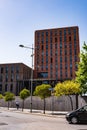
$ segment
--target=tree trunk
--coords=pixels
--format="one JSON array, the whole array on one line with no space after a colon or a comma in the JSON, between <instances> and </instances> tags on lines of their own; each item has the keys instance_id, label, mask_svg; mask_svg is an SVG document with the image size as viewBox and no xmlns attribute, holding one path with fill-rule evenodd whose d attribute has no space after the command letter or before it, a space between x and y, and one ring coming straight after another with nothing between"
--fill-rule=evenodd
<instances>
[{"instance_id":1,"label":"tree trunk","mask_svg":"<svg viewBox=\"0 0 87 130\"><path fill-rule=\"evenodd\" d=\"M76 109L78 109L78 94L76 94Z\"/></svg>"},{"instance_id":2,"label":"tree trunk","mask_svg":"<svg viewBox=\"0 0 87 130\"><path fill-rule=\"evenodd\" d=\"M9 109L9 100L8 102L8 111Z\"/></svg>"},{"instance_id":3,"label":"tree trunk","mask_svg":"<svg viewBox=\"0 0 87 130\"><path fill-rule=\"evenodd\" d=\"M45 115L45 107L46 103L45 102L45 97L44 99L44 112L43 112Z\"/></svg>"},{"instance_id":4,"label":"tree trunk","mask_svg":"<svg viewBox=\"0 0 87 130\"><path fill-rule=\"evenodd\" d=\"M22 110L23 112L24 106L24 101L23 99Z\"/></svg>"},{"instance_id":5,"label":"tree trunk","mask_svg":"<svg viewBox=\"0 0 87 130\"><path fill-rule=\"evenodd\" d=\"M73 104L72 97L69 95L68 95L70 99L71 104L71 108L73 111Z\"/></svg>"}]
</instances>

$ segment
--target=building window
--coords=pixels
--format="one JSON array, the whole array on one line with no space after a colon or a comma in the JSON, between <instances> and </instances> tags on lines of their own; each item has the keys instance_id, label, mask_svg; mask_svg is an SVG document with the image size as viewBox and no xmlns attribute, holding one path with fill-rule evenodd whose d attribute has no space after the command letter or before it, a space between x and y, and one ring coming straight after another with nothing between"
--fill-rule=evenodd
<instances>
[{"instance_id":1,"label":"building window","mask_svg":"<svg viewBox=\"0 0 87 130\"><path fill-rule=\"evenodd\" d=\"M76 54L74 59L76 59L73 61L77 62L77 57Z\"/></svg>"},{"instance_id":2,"label":"building window","mask_svg":"<svg viewBox=\"0 0 87 130\"><path fill-rule=\"evenodd\" d=\"M48 70L48 65L46 65L46 70Z\"/></svg>"},{"instance_id":3,"label":"building window","mask_svg":"<svg viewBox=\"0 0 87 130\"><path fill-rule=\"evenodd\" d=\"M44 37L44 32L43 33L42 31L41 36Z\"/></svg>"},{"instance_id":4,"label":"building window","mask_svg":"<svg viewBox=\"0 0 87 130\"><path fill-rule=\"evenodd\" d=\"M57 30L55 30L55 36L57 36Z\"/></svg>"},{"instance_id":5,"label":"building window","mask_svg":"<svg viewBox=\"0 0 87 130\"><path fill-rule=\"evenodd\" d=\"M65 55L65 64L67 61L67 57Z\"/></svg>"},{"instance_id":6,"label":"building window","mask_svg":"<svg viewBox=\"0 0 87 130\"><path fill-rule=\"evenodd\" d=\"M37 41L38 45L40 42L39 38Z\"/></svg>"},{"instance_id":7,"label":"building window","mask_svg":"<svg viewBox=\"0 0 87 130\"><path fill-rule=\"evenodd\" d=\"M62 63L62 57L60 57L60 63Z\"/></svg>"},{"instance_id":8,"label":"building window","mask_svg":"<svg viewBox=\"0 0 87 130\"><path fill-rule=\"evenodd\" d=\"M72 63L72 56L70 56L70 63Z\"/></svg>"},{"instance_id":9,"label":"building window","mask_svg":"<svg viewBox=\"0 0 87 130\"><path fill-rule=\"evenodd\" d=\"M55 45L55 49L57 49L57 42Z\"/></svg>"},{"instance_id":10,"label":"building window","mask_svg":"<svg viewBox=\"0 0 87 130\"><path fill-rule=\"evenodd\" d=\"M50 36L52 36L52 31L50 31Z\"/></svg>"},{"instance_id":11,"label":"building window","mask_svg":"<svg viewBox=\"0 0 87 130\"><path fill-rule=\"evenodd\" d=\"M64 35L66 35L66 30L64 28Z\"/></svg>"},{"instance_id":12,"label":"building window","mask_svg":"<svg viewBox=\"0 0 87 130\"><path fill-rule=\"evenodd\" d=\"M58 77L58 73L56 71L56 77Z\"/></svg>"},{"instance_id":13,"label":"building window","mask_svg":"<svg viewBox=\"0 0 87 130\"><path fill-rule=\"evenodd\" d=\"M75 48L74 53L76 56L77 54L77 50Z\"/></svg>"},{"instance_id":14,"label":"building window","mask_svg":"<svg viewBox=\"0 0 87 130\"><path fill-rule=\"evenodd\" d=\"M52 42L50 45L50 49L52 49Z\"/></svg>"},{"instance_id":15,"label":"building window","mask_svg":"<svg viewBox=\"0 0 87 130\"><path fill-rule=\"evenodd\" d=\"M41 48L43 51L44 48L42 44Z\"/></svg>"},{"instance_id":16,"label":"building window","mask_svg":"<svg viewBox=\"0 0 87 130\"><path fill-rule=\"evenodd\" d=\"M62 49L60 49L60 57L62 54Z\"/></svg>"},{"instance_id":17,"label":"building window","mask_svg":"<svg viewBox=\"0 0 87 130\"><path fill-rule=\"evenodd\" d=\"M2 76L1 74L0 76L0 82L2 82L3 81Z\"/></svg>"},{"instance_id":18,"label":"building window","mask_svg":"<svg viewBox=\"0 0 87 130\"><path fill-rule=\"evenodd\" d=\"M19 66L16 66L16 73L19 73Z\"/></svg>"},{"instance_id":19,"label":"building window","mask_svg":"<svg viewBox=\"0 0 87 130\"><path fill-rule=\"evenodd\" d=\"M72 55L72 49L70 49L70 55Z\"/></svg>"},{"instance_id":20,"label":"building window","mask_svg":"<svg viewBox=\"0 0 87 130\"><path fill-rule=\"evenodd\" d=\"M57 65L58 60L57 56L56 58L55 56L55 62Z\"/></svg>"},{"instance_id":21,"label":"building window","mask_svg":"<svg viewBox=\"0 0 87 130\"><path fill-rule=\"evenodd\" d=\"M5 72L4 71L3 67L1 67L1 73Z\"/></svg>"},{"instance_id":22,"label":"building window","mask_svg":"<svg viewBox=\"0 0 87 130\"><path fill-rule=\"evenodd\" d=\"M55 42L57 42L57 38L55 38Z\"/></svg>"},{"instance_id":23,"label":"building window","mask_svg":"<svg viewBox=\"0 0 87 130\"><path fill-rule=\"evenodd\" d=\"M52 70L50 73L50 76L52 79L53 75Z\"/></svg>"},{"instance_id":24,"label":"building window","mask_svg":"<svg viewBox=\"0 0 87 130\"><path fill-rule=\"evenodd\" d=\"M67 48L66 42L64 45L65 48Z\"/></svg>"},{"instance_id":25,"label":"building window","mask_svg":"<svg viewBox=\"0 0 87 130\"><path fill-rule=\"evenodd\" d=\"M67 71L68 66L67 68L67 64L65 64L65 68Z\"/></svg>"},{"instance_id":26,"label":"building window","mask_svg":"<svg viewBox=\"0 0 87 130\"><path fill-rule=\"evenodd\" d=\"M77 63L75 66L75 70L77 71L78 67Z\"/></svg>"},{"instance_id":27,"label":"building window","mask_svg":"<svg viewBox=\"0 0 87 130\"><path fill-rule=\"evenodd\" d=\"M72 49L72 45L70 41L69 48Z\"/></svg>"},{"instance_id":28,"label":"building window","mask_svg":"<svg viewBox=\"0 0 87 130\"><path fill-rule=\"evenodd\" d=\"M41 36L40 35L39 31L38 33L37 31L37 37Z\"/></svg>"},{"instance_id":29,"label":"building window","mask_svg":"<svg viewBox=\"0 0 87 130\"><path fill-rule=\"evenodd\" d=\"M44 51L42 51L41 55L42 53L42 57L44 55Z\"/></svg>"},{"instance_id":30,"label":"building window","mask_svg":"<svg viewBox=\"0 0 87 130\"><path fill-rule=\"evenodd\" d=\"M13 84L11 84L10 88L10 92L13 92Z\"/></svg>"},{"instance_id":31,"label":"building window","mask_svg":"<svg viewBox=\"0 0 87 130\"><path fill-rule=\"evenodd\" d=\"M50 54L52 57L53 52L52 54L52 50L50 50Z\"/></svg>"},{"instance_id":32,"label":"building window","mask_svg":"<svg viewBox=\"0 0 87 130\"><path fill-rule=\"evenodd\" d=\"M68 28L68 34L71 35L71 30L72 29Z\"/></svg>"},{"instance_id":33,"label":"building window","mask_svg":"<svg viewBox=\"0 0 87 130\"><path fill-rule=\"evenodd\" d=\"M50 61L52 64L53 60L52 57Z\"/></svg>"},{"instance_id":34,"label":"building window","mask_svg":"<svg viewBox=\"0 0 87 130\"><path fill-rule=\"evenodd\" d=\"M12 74L11 74L11 81L12 83L14 79L14 75Z\"/></svg>"},{"instance_id":35,"label":"building window","mask_svg":"<svg viewBox=\"0 0 87 130\"><path fill-rule=\"evenodd\" d=\"M46 43L48 43L48 37L46 37Z\"/></svg>"},{"instance_id":36,"label":"building window","mask_svg":"<svg viewBox=\"0 0 87 130\"><path fill-rule=\"evenodd\" d=\"M60 77L62 80L62 69L60 72Z\"/></svg>"},{"instance_id":37,"label":"building window","mask_svg":"<svg viewBox=\"0 0 87 130\"><path fill-rule=\"evenodd\" d=\"M46 45L46 49L48 50L48 45Z\"/></svg>"},{"instance_id":38,"label":"building window","mask_svg":"<svg viewBox=\"0 0 87 130\"><path fill-rule=\"evenodd\" d=\"M48 55L48 51L46 51L46 58Z\"/></svg>"},{"instance_id":39,"label":"building window","mask_svg":"<svg viewBox=\"0 0 87 130\"><path fill-rule=\"evenodd\" d=\"M71 36L69 36L69 41L71 41Z\"/></svg>"},{"instance_id":40,"label":"building window","mask_svg":"<svg viewBox=\"0 0 87 130\"><path fill-rule=\"evenodd\" d=\"M52 43L52 38L50 38L50 43Z\"/></svg>"},{"instance_id":41,"label":"building window","mask_svg":"<svg viewBox=\"0 0 87 130\"><path fill-rule=\"evenodd\" d=\"M48 36L48 32L46 32L46 36Z\"/></svg>"},{"instance_id":42,"label":"building window","mask_svg":"<svg viewBox=\"0 0 87 130\"><path fill-rule=\"evenodd\" d=\"M11 66L11 73L14 73L14 68L15 67Z\"/></svg>"},{"instance_id":43,"label":"building window","mask_svg":"<svg viewBox=\"0 0 87 130\"><path fill-rule=\"evenodd\" d=\"M67 79L68 73L67 75L67 71L65 71L65 76Z\"/></svg>"},{"instance_id":44,"label":"building window","mask_svg":"<svg viewBox=\"0 0 87 130\"><path fill-rule=\"evenodd\" d=\"M52 64L50 64L50 68L52 71L53 67Z\"/></svg>"},{"instance_id":45,"label":"building window","mask_svg":"<svg viewBox=\"0 0 87 130\"><path fill-rule=\"evenodd\" d=\"M5 72L8 73L8 66L6 66L6 67L5 70L6 68Z\"/></svg>"},{"instance_id":46,"label":"building window","mask_svg":"<svg viewBox=\"0 0 87 130\"><path fill-rule=\"evenodd\" d=\"M60 42L60 48L62 48L62 42Z\"/></svg>"},{"instance_id":47,"label":"building window","mask_svg":"<svg viewBox=\"0 0 87 130\"><path fill-rule=\"evenodd\" d=\"M0 84L0 92L2 92L2 84Z\"/></svg>"},{"instance_id":48,"label":"building window","mask_svg":"<svg viewBox=\"0 0 87 130\"><path fill-rule=\"evenodd\" d=\"M59 34L61 37L62 35L62 31L60 29Z\"/></svg>"},{"instance_id":49,"label":"building window","mask_svg":"<svg viewBox=\"0 0 87 130\"><path fill-rule=\"evenodd\" d=\"M74 35L74 43L76 40L76 35Z\"/></svg>"},{"instance_id":50,"label":"building window","mask_svg":"<svg viewBox=\"0 0 87 130\"><path fill-rule=\"evenodd\" d=\"M48 73L46 72L40 72L42 73L38 73L38 77L41 78L47 78L48 77Z\"/></svg>"},{"instance_id":51,"label":"building window","mask_svg":"<svg viewBox=\"0 0 87 130\"><path fill-rule=\"evenodd\" d=\"M43 55L41 60L42 62L43 65L44 59Z\"/></svg>"},{"instance_id":52,"label":"building window","mask_svg":"<svg viewBox=\"0 0 87 130\"><path fill-rule=\"evenodd\" d=\"M74 34L75 36L76 34L76 29L73 30Z\"/></svg>"},{"instance_id":53,"label":"building window","mask_svg":"<svg viewBox=\"0 0 87 130\"><path fill-rule=\"evenodd\" d=\"M64 36L64 40L66 43L67 39L66 36Z\"/></svg>"},{"instance_id":54,"label":"building window","mask_svg":"<svg viewBox=\"0 0 87 130\"><path fill-rule=\"evenodd\" d=\"M60 37L60 42L62 42L62 37Z\"/></svg>"},{"instance_id":55,"label":"building window","mask_svg":"<svg viewBox=\"0 0 87 130\"><path fill-rule=\"evenodd\" d=\"M5 81L8 82L8 75L6 73L6 76L5 79L6 77Z\"/></svg>"},{"instance_id":56,"label":"building window","mask_svg":"<svg viewBox=\"0 0 87 130\"><path fill-rule=\"evenodd\" d=\"M72 70L70 70L70 77L72 77Z\"/></svg>"},{"instance_id":57,"label":"building window","mask_svg":"<svg viewBox=\"0 0 87 130\"><path fill-rule=\"evenodd\" d=\"M60 64L60 70L62 70L62 64Z\"/></svg>"},{"instance_id":58,"label":"building window","mask_svg":"<svg viewBox=\"0 0 87 130\"><path fill-rule=\"evenodd\" d=\"M65 49L65 55L67 55L67 49Z\"/></svg>"},{"instance_id":59,"label":"building window","mask_svg":"<svg viewBox=\"0 0 87 130\"><path fill-rule=\"evenodd\" d=\"M16 80L19 80L19 74L16 74Z\"/></svg>"},{"instance_id":60,"label":"building window","mask_svg":"<svg viewBox=\"0 0 87 130\"><path fill-rule=\"evenodd\" d=\"M41 41L42 45L44 43L44 39L42 39Z\"/></svg>"},{"instance_id":61,"label":"building window","mask_svg":"<svg viewBox=\"0 0 87 130\"><path fill-rule=\"evenodd\" d=\"M70 63L70 70L72 67L72 63Z\"/></svg>"},{"instance_id":62,"label":"building window","mask_svg":"<svg viewBox=\"0 0 87 130\"><path fill-rule=\"evenodd\" d=\"M74 47L76 50L77 47L76 40L74 43Z\"/></svg>"},{"instance_id":63,"label":"building window","mask_svg":"<svg viewBox=\"0 0 87 130\"><path fill-rule=\"evenodd\" d=\"M56 49L55 54L56 57L58 53L58 52Z\"/></svg>"},{"instance_id":64,"label":"building window","mask_svg":"<svg viewBox=\"0 0 87 130\"><path fill-rule=\"evenodd\" d=\"M5 92L9 91L8 90L8 84L5 84Z\"/></svg>"},{"instance_id":65,"label":"building window","mask_svg":"<svg viewBox=\"0 0 87 130\"><path fill-rule=\"evenodd\" d=\"M48 64L48 55L46 58L46 64Z\"/></svg>"}]
</instances>

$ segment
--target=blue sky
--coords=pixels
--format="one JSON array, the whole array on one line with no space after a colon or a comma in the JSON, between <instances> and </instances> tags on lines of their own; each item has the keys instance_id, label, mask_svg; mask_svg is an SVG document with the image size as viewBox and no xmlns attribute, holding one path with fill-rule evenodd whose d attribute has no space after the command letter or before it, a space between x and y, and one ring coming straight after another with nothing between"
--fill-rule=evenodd
<instances>
[{"instance_id":1,"label":"blue sky","mask_svg":"<svg viewBox=\"0 0 87 130\"><path fill-rule=\"evenodd\" d=\"M31 50L29 49L19 48L19 44L23 44L31 47L34 42L34 34L35 30L51 28L55 28L71 26L79 26L80 44L80 49L82 49L82 47L84 40L87 44L87 0L0 0L0 63L9 63L22 62L30 66L31 66Z\"/></svg>"}]
</instances>

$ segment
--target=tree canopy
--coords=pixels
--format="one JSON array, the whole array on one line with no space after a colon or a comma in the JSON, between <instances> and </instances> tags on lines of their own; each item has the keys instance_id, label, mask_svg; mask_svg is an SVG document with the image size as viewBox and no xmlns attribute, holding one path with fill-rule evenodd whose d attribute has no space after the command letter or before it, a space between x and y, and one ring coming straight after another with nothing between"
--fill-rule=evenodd
<instances>
[{"instance_id":1,"label":"tree canopy","mask_svg":"<svg viewBox=\"0 0 87 130\"><path fill-rule=\"evenodd\" d=\"M40 97L42 99L46 98L52 95L51 94L51 93L49 89L50 88L52 87L48 84L43 84L41 85L40 85L35 88L34 95L36 95Z\"/></svg>"},{"instance_id":2,"label":"tree canopy","mask_svg":"<svg viewBox=\"0 0 87 130\"><path fill-rule=\"evenodd\" d=\"M85 42L84 41L83 50L81 51L80 60L80 61L78 65L78 71L76 73L76 80L79 84L80 82L80 86L82 90L82 93L86 93L87 91L87 46Z\"/></svg>"},{"instance_id":3,"label":"tree canopy","mask_svg":"<svg viewBox=\"0 0 87 130\"><path fill-rule=\"evenodd\" d=\"M5 101L11 101L15 99L14 95L15 96L14 94L10 92L6 92L5 95L4 99L5 97Z\"/></svg>"},{"instance_id":4,"label":"tree canopy","mask_svg":"<svg viewBox=\"0 0 87 130\"><path fill-rule=\"evenodd\" d=\"M4 95L0 94L0 99L3 99L3 96Z\"/></svg>"},{"instance_id":5,"label":"tree canopy","mask_svg":"<svg viewBox=\"0 0 87 130\"><path fill-rule=\"evenodd\" d=\"M55 91L55 96L69 95L71 95L75 94L80 93L81 89L80 91L80 84L76 82L73 80L70 81L70 80L66 81L63 81L65 82L59 83L57 84L54 89Z\"/></svg>"},{"instance_id":6,"label":"tree canopy","mask_svg":"<svg viewBox=\"0 0 87 130\"><path fill-rule=\"evenodd\" d=\"M30 91L28 89L24 89L22 90L21 90L20 94L19 94L21 99L23 100L22 109L23 112L24 106L24 100L30 96Z\"/></svg>"},{"instance_id":7,"label":"tree canopy","mask_svg":"<svg viewBox=\"0 0 87 130\"><path fill-rule=\"evenodd\" d=\"M28 97L30 96L30 91L26 89L24 89L19 93L21 94L19 94L21 99L24 100Z\"/></svg>"}]
</instances>

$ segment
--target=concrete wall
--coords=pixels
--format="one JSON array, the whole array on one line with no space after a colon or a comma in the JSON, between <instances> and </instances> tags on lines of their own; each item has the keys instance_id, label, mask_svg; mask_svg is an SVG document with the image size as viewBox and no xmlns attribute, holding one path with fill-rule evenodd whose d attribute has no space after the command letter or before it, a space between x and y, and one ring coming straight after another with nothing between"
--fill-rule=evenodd
<instances>
[{"instance_id":1,"label":"concrete wall","mask_svg":"<svg viewBox=\"0 0 87 130\"><path fill-rule=\"evenodd\" d=\"M51 96L50 98L46 98L46 110L50 110L53 111L51 110L60 111L68 111L72 110L71 107L71 105L70 100L68 96L56 97L52 96L54 97ZM43 100L38 97L34 96L32 98L32 108L35 109L39 110L43 110ZM79 107L80 107L86 104L87 102L87 97L83 97L79 96L78 99L79 103ZM22 105L22 101L19 97L15 97L15 100L11 102L10 103L10 107L16 107L15 102L15 101L19 101L19 105L21 109ZM26 99L25 102L25 108L30 109L30 105L31 99L30 97ZM3 100L5 99L1 99L0 102L0 106L5 107L7 107L8 103ZM76 103L75 96L72 96L73 103L73 107L75 107L72 109L76 109Z\"/></svg>"}]
</instances>

